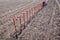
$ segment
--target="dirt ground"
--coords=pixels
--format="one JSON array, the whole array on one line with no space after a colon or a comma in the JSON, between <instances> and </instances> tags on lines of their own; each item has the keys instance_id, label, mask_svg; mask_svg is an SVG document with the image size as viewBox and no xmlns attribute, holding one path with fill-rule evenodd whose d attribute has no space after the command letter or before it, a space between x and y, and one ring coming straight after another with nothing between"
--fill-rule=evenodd
<instances>
[{"instance_id":1,"label":"dirt ground","mask_svg":"<svg viewBox=\"0 0 60 40\"><path fill-rule=\"evenodd\" d=\"M35 18L33 18L29 25L26 27L26 29L23 30L22 34L18 36L18 39L14 39L14 38L7 38L7 39L4 39L4 37L3 37L2 38L0 37L0 40L60 40L60 10L59 10L59 6L57 4L55 0L49 0L47 4L44 8L42 8L42 10L39 11L39 12L37 13L37 15L35 15ZM18 1L18 3L15 5L13 9L17 8L17 6L16 5L19 5L20 2ZM4 10L4 12L7 11L8 9ZM12 4L14 1L12 1ZM9 5L9 2L8 2ZM12 8L11 8L12 11ZM16 1L17 2L17 0ZM10 5L9 6L10 7ZM3 0L2 0L3 1ZM25 2L25 1L24 1ZM4 5L5 5L5 4ZM14 4L13 4L14 5ZM3 6L4 7L4 6ZM2 7L1 7L2 8ZM3 9L2 9L3 10ZM2 12L2 11L1 12Z\"/></svg>"},{"instance_id":2,"label":"dirt ground","mask_svg":"<svg viewBox=\"0 0 60 40\"><path fill-rule=\"evenodd\" d=\"M31 20L31 22L28 26L22 33L19 37L19 40L60 40L60 12L59 7L56 2L55 0L49 0L47 6L46 6L41 10L40 10L33 20L32 22Z\"/></svg>"},{"instance_id":3,"label":"dirt ground","mask_svg":"<svg viewBox=\"0 0 60 40\"><path fill-rule=\"evenodd\" d=\"M20 13L20 11L26 8L34 6L34 4L40 2L40 0L0 0L0 40L5 40L10 34L11 33L12 33L14 29L12 28L14 28L12 24L10 19L11 17L12 16L21 14Z\"/></svg>"}]
</instances>

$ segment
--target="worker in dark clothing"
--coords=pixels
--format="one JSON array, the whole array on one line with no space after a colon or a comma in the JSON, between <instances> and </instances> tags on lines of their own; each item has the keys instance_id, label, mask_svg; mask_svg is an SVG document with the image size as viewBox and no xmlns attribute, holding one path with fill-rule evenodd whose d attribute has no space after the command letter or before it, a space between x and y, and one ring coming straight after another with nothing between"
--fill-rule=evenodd
<instances>
[{"instance_id":1,"label":"worker in dark clothing","mask_svg":"<svg viewBox=\"0 0 60 40\"><path fill-rule=\"evenodd\" d=\"M48 0L45 0L43 3L42 7L43 5L43 7L47 5Z\"/></svg>"}]
</instances>

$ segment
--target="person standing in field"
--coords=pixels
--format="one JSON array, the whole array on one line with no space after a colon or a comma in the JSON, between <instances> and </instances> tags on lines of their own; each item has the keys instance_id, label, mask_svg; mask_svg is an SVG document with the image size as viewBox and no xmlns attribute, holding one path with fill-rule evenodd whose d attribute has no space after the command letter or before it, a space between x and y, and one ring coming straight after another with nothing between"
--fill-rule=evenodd
<instances>
[{"instance_id":1,"label":"person standing in field","mask_svg":"<svg viewBox=\"0 0 60 40\"><path fill-rule=\"evenodd\" d=\"M43 3L43 7L47 5L48 0L45 0Z\"/></svg>"}]
</instances>

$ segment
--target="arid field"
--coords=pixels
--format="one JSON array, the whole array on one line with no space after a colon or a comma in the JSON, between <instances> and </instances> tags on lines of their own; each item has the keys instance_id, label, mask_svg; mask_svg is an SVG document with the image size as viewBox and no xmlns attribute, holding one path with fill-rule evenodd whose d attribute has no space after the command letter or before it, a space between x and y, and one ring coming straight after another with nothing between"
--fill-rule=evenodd
<instances>
[{"instance_id":1,"label":"arid field","mask_svg":"<svg viewBox=\"0 0 60 40\"><path fill-rule=\"evenodd\" d=\"M21 10L27 8L27 7L31 7L34 6L34 4L39 3L40 2L40 0L0 0L0 40L60 40L60 0L48 0L48 2L47 5L43 7L41 10L38 11L36 14L36 15L34 15L34 18L30 20L30 22L22 32L20 35L18 35L18 39L16 39L12 37L9 37L9 34L13 32L13 25L10 22L9 20L10 20L11 16L14 16L14 15L19 15L20 13L19 13ZM10 32L11 30L12 32ZM31 6L31 5L33 5ZM18 25L19 25L19 24ZM10 33L9 32L10 32ZM8 35L7 35L8 34Z\"/></svg>"}]
</instances>

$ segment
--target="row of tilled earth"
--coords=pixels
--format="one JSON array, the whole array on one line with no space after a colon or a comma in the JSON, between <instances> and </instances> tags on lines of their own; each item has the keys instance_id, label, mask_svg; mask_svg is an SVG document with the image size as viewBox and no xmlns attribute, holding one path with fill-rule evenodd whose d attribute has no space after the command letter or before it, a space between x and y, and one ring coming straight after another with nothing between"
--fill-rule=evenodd
<instances>
[{"instance_id":1,"label":"row of tilled earth","mask_svg":"<svg viewBox=\"0 0 60 40\"><path fill-rule=\"evenodd\" d=\"M4 14L2 12L2 15L0 17L0 39L2 40L3 38L3 40L7 38L8 37L10 37L10 34L15 32L14 27L14 26L11 22L12 15L13 16L18 16L22 14L23 11L25 13L27 10L29 14L29 18L27 19L29 19L31 15L30 10L31 12L30 8L32 8L33 11L36 12L40 9L41 9L41 5L43 1L39 0L41 1L38 0L38 1L33 2L29 4L27 2L26 6L24 6L21 8L17 8L17 9L12 11L8 11L8 12ZM20 27L18 22L20 21L16 22L17 29L21 28ZM25 5L25 4L24 3L24 5ZM37 5L38 4L40 5ZM35 6L36 6L36 7L35 8ZM32 11L32 13L33 13L33 12ZM25 16L26 16L26 15L25 14ZM22 16L22 18L23 18L23 17ZM25 19L26 19L26 18L25 17ZM23 22L23 21L22 20L22 22Z\"/></svg>"}]
</instances>

